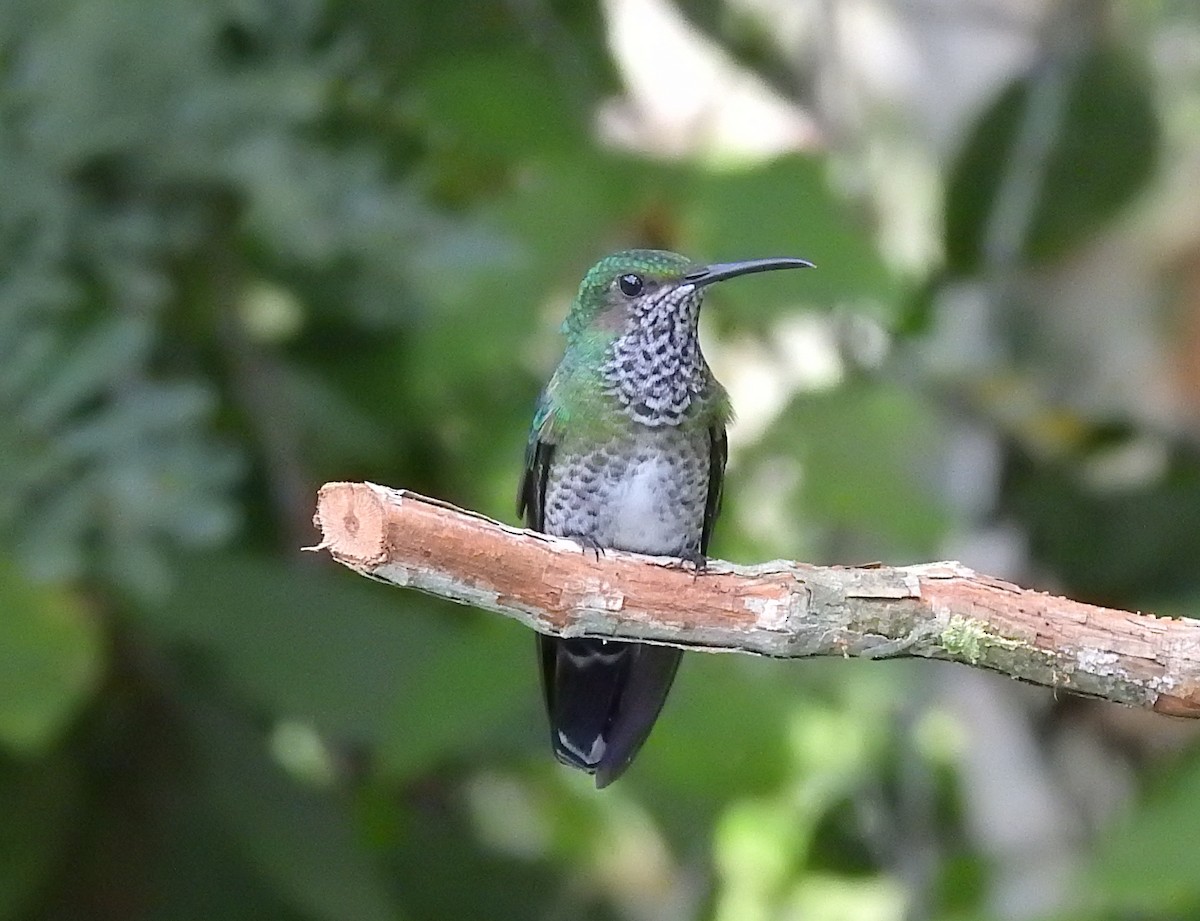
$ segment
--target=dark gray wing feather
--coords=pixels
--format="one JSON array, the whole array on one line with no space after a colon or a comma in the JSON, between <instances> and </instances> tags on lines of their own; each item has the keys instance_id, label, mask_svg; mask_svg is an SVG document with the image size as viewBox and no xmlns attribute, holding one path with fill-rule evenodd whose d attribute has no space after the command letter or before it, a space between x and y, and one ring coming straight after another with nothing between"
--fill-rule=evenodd
<instances>
[{"instance_id":1,"label":"dark gray wing feather","mask_svg":"<svg viewBox=\"0 0 1200 921\"><path fill-rule=\"evenodd\" d=\"M701 555L707 555L712 532L722 504L724 476L728 455L728 443L726 431L723 425L717 425L709 430L710 440L709 477L700 548Z\"/></svg>"}]
</instances>

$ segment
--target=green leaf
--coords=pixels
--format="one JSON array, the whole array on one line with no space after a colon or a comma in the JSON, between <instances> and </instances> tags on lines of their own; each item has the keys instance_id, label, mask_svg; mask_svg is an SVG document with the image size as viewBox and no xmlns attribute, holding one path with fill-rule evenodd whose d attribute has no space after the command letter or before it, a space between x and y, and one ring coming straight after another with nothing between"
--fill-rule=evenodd
<instances>
[{"instance_id":1,"label":"green leaf","mask_svg":"<svg viewBox=\"0 0 1200 921\"><path fill-rule=\"evenodd\" d=\"M387 728L379 752L381 771L394 777L410 775L449 755L462 755L481 748L485 740L504 748L506 738L522 738L519 716L532 714L538 696L532 634L527 629L490 615L461 630L453 640L430 649L411 666L404 679L404 692L387 712Z\"/></svg>"},{"instance_id":2,"label":"green leaf","mask_svg":"<svg viewBox=\"0 0 1200 921\"><path fill-rule=\"evenodd\" d=\"M464 797L455 789L455 795L438 800L436 792L431 800L436 814L428 813L429 820L406 821L397 829L388 852L388 863L392 876L404 882L403 907L415 919L558 919L576 921L613 921L620 916L591 904L593 900L570 892L573 887L562 885L562 864L499 853L478 845L479 829L465 809ZM497 808L519 810L533 804L535 809L544 806L533 791L529 800L499 803ZM531 822L529 816L514 815L514 823ZM531 820L536 823L545 817L539 815ZM589 843L595 846L595 834Z\"/></svg>"},{"instance_id":3,"label":"green leaf","mask_svg":"<svg viewBox=\"0 0 1200 921\"><path fill-rule=\"evenodd\" d=\"M1085 879L1086 891L1093 897L1127 915L1193 916L1200 905L1200 850L1196 846L1196 830L1200 825L1200 758L1194 750L1146 799L1135 813L1105 831Z\"/></svg>"},{"instance_id":4,"label":"green leaf","mask_svg":"<svg viewBox=\"0 0 1200 921\"><path fill-rule=\"evenodd\" d=\"M170 603L141 610L143 622L164 638L201 652L233 686L270 711L310 721L321 730L350 738L374 740L386 730L386 710L399 694L408 665L454 633L450 620L431 615L432 602L414 593L386 589L323 567L243 557L217 555L194 557L181 563L176 591Z\"/></svg>"},{"instance_id":5,"label":"green leaf","mask_svg":"<svg viewBox=\"0 0 1200 921\"><path fill-rule=\"evenodd\" d=\"M946 198L945 241L949 269L956 274L978 272L984 257L984 246L1000 204L996 197L1007 189L1007 177L1017 168L1016 183L1037 182L1036 200L1020 253L1029 261L1040 262L1057 257L1090 238L1140 191L1154 173L1159 144L1159 132L1149 79L1137 64L1117 48L1097 48L1088 53L1069 76L1060 119L1054 124L1033 124L1041 112L1033 103L1036 94L1047 92L1045 68L1036 68L1013 82L979 118L950 171ZM1026 156L1024 144L1035 153L1045 145L1044 160L1032 156L1025 170L1013 158Z\"/></svg>"},{"instance_id":6,"label":"green leaf","mask_svg":"<svg viewBox=\"0 0 1200 921\"><path fill-rule=\"evenodd\" d=\"M685 657L671 696L650 740L629 773L634 784L640 778L668 789L722 799L762 793L777 788L791 771L791 758L787 747L786 728L798 689L789 679L796 673L793 663L773 664L734 657L694 655Z\"/></svg>"},{"instance_id":7,"label":"green leaf","mask_svg":"<svg viewBox=\"0 0 1200 921\"><path fill-rule=\"evenodd\" d=\"M42 381L37 381L22 411L23 422L37 429L49 429L57 425L80 406L96 400L105 390L114 376L143 361L152 341L153 329L143 318L114 317L102 320L56 357Z\"/></svg>"},{"instance_id":8,"label":"green leaf","mask_svg":"<svg viewBox=\"0 0 1200 921\"><path fill-rule=\"evenodd\" d=\"M885 306L893 306L900 292L898 283L881 260L868 228L854 223L846 203L836 198L829 188L823 159L804 157L786 157L764 166L741 170L697 172L692 181L692 195L683 208L681 233L683 244L691 257L709 262L773 256L796 256L814 261L815 271L773 273L720 286L714 300L732 306L728 313L739 326L771 316L781 308L804 303L828 306L874 300Z\"/></svg>"},{"instance_id":9,"label":"green leaf","mask_svg":"<svg viewBox=\"0 0 1200 921\"><path fill-rule=\"evenodd\" d=\"M0 757L0 860L0 919L27 917L30 903L57 867L73 828L72 820L79 803L79 778L72 766L61 758L52 758L17 764Z\"/></svg>"},{"instance_id":10,"label":"green leaf","mask_svg":"<svg viewBox=\"0 0 1200 921\"><path fill-rule=\"evenodd\" d=\"M883 381L857 380L832 390L800 395L784 411L760 446L763 453L798 457L802 463L800 504L805 516L827 526L851 528L864 538L858 545L861 551L883 558L899 556L918 559L934 550L947 524L947 510L939 498L935 473L929 467L940 432L934 410L915 394Z\"/></svg>"},{"instance_id":11,"label":"green leaf","mask_svg":"<svg viewBox=\"0 0 1200 921\"><path fill-rule=\"evenodd\" d=\"M428 75L406 96L406 106L419 112L431 140L450 148L463 148L488 159L546 155L585 147L585 107L570 98L543 54L520 53L514 49L458 58ZM488 172L476 162L475 173Z\"/></svg>"},{"instance_id":12,"label":"green leaf","mask_svg":"<svg viewBox=\"0 0 1200 921\"><path fill-rule=\"evenodd\" d=\"M367 849L352 820L352 802L334 790L304 789L268 758L264 739L247 725L203 704L194 706L191 723L200 752L204 788L218 817L257 874L309 917L321 921L394 921L399 914L375 858Z\"/></svg>"},{"instance_id":13,"label":"green leaf","mask_svg":"<svg viewBox=\"0 0 1200 921\"><path fill-rule=\"evenodd\" d=\"M491 617L475 619L463 608L408 591L386 588L333 570L227 557L197 558L186 563L174 603L144 612L148 624L166 638L198 648L233 687L270 712L309 721L323 732L380 746L384 769L397 775L429 769L440 757L492 747L487 743L506 732L514 713L534 699L534 664L526 631Z\"/></svg>"},{"instance_id":14,"label":"green leaf","mask_svg":"<svg viewBox=\"0 0 1200 921\"><path fill-rule=\"evenodd\" d=\"M60 588L31 584L8 562L0 559L0 744L18 752L30 754L41 752L53 745L95 690L104 665L104 642L100 625L76 598Z\"/></svg>"},{"instance_id":15,"label":"green leaf","mask_svg":"<svg viewBox=\"0 0 1200 921\"><path fill-rule=\"evenodd\" d=\"M1195 564L1197 545L1195 523L1200 516L1200 454L1190 442L1150 445L1147 450L1163 449L1163 468L1139 482L1105 486L1087 475L1123 450L1138 449L1134 431L1123 425L1096 426L1087 431L1097 442L1060 459L1042 459L1018 448L1010 451L1003 504L1025 527L1032 553L1039 562L1054 571L1068 593L1113 604L1135 606L1193 595L1200 584Z\"/></svg>"}]
</instances>

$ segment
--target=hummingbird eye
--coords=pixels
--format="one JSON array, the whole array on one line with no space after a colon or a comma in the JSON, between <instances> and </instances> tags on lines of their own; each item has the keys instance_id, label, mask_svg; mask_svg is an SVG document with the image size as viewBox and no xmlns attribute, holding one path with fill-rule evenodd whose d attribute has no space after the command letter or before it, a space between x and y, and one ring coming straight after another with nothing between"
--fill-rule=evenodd
<instances>
[{"instance_id":1,"label":"hummingbird eye","mask_svg":"<svg viewBox=\"0 0 1200 921\"><path fill-rule=\"evenodd\" d=\"M644 279L639 275L630 273L622 275L618 279L618 285L622 293L628 297L635 297L642 293L644 286Z\"/></svg>"}]
</instances>

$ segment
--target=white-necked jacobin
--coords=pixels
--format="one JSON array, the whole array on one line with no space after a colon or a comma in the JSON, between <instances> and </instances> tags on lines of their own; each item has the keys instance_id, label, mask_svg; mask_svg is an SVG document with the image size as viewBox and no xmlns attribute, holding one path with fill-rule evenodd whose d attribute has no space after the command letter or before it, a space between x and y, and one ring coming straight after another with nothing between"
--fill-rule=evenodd
<instances>
[{"instance_id":1,"label":"white-necked jacobin","mask_svg":"<svg viewBox=\"0 0 1200 921\"><path fill-rule=\"evenodd\" d=\"M751 273L812 266L804 259L778 258L700 265L672 252L631 249L603 258L586 274L563 326L566 352L539 399L528 443L518 505L528 528L575 539L598 554L605 548L682 558L702 569L720 504L727 451L726 426L732 415L728 394L712 374L698 343L698 322L703 293L709 284ZM538 655L554 753L561 762L594 774L598 788L608 785L623 772L640 749L662 707L682 656L678 648L586 637L565 639L538 635Z\"/></svg>"}]
</instances>

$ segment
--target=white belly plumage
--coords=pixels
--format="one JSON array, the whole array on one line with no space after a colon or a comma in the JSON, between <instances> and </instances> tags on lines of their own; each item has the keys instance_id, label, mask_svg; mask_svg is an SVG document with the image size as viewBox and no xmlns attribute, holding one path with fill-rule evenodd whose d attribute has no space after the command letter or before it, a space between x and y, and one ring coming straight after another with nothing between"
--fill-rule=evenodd
<instances>
[{"instance_id":1,"label":"white belly plumage","mask_svg":"<svg viewBox=\"0 0 1200 921\"><path fill-rule=\"evenodd\" d=\"M682 432L677 429L643 429L585 452L563 444L554 457L547 486L544 527L548 533L587 538L600 546L658 555L681 555L699 550L709 473L709 437L707 431Z\"/></svg>"}]
</instances>

